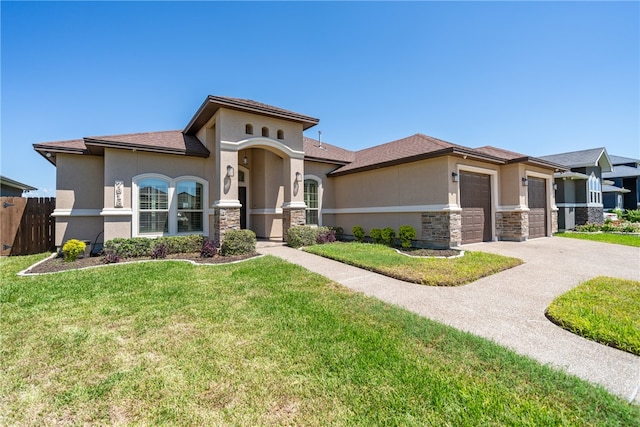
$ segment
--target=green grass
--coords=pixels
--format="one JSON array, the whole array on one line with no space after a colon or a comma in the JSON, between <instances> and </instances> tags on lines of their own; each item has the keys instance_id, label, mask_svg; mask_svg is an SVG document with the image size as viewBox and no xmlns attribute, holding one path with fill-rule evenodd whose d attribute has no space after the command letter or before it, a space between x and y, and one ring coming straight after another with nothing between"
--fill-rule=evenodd
<instances>
[{"instance_id":1,"label":"green grass","mask_svg":"<svg viewBox=\"0 0 640 427\"><path fill-rule=\"evenodd\" d=\"M172 261L112 266L37 277L15 277L15 273L41 257L0 259L0 421L5 425L97 424L258 426L263 425L348 426L397 425L634 425L640 417L640 409L586 382L537 363L483 339L453 329L341 287L320 276L270 256L232 265L198 266Z\"/></svg>"},{"instance_id":2,"label":"green grass","mask_svg":"<svg viewBox=\"0 0 640 427\"><path fill-rule=\"evenodd\" d=\"M598 277L581 284L575 288L555 299L547 310L547 316L553 321L565 329L592 340L621 349L640 356L640 282L606 277Z\"/></svg>"},{"instance_id":3,"label":"green grass","mask_svg":"<svg viewBox=\"0 0 640 427\"><path fill-rule=\"evenodd\" d=\"M555 233L555 236L569 238L586 240L616 244L629 246L640 247L640 235L605 233L585 233L565 232Z\"/></svg>"},{"instance_id":4,"label":"green grass","mask_svg":"<svg viewBox=\"0 0 640 427\"><path fill-rule=\"evenodd\" d=\"M465 284L518 265L523 262L518 259L480 252L473 252L467 251L463 257L446 259L409 257L398 253L393 249L384 245L352 242L348 243L336 243L306 247L306 251L352 265L409 282L437 286L455 286Z\"/></svg>"}]
</instances>

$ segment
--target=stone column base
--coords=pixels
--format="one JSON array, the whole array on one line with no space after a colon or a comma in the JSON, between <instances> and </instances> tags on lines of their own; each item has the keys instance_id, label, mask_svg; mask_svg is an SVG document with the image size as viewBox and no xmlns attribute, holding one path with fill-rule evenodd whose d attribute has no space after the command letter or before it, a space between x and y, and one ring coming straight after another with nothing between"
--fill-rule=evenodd
<instances>
[{"instance_id":1,"label":"stone column base","mask_svg":"<svg viewBox=\"0 0 640 427\"><path fill-rule=\"evenodd\" d=\"M520 211L514 212L496 212L496 233L498 240L511 241L525 241L529 236L529 217L528 212Z\"/></svg>"},{"instance_id":2,"label":"stone column base","mask_svg":"<svg viewBox=\"0 0 640 427\"><path fill-rule=\"evenodd\" d=\"M302 208L283 208L283 218L282 222L283 236L283 241L286 242L287 238L288 230L293 227L298 226L304 226L306 223L306 209Z\"/></svg>"},{"instance_id":3,"label":"stone column base","mask_svg":"<svg viewBox=\"0 0 640 427\"><path fill-rule=\"evenodd\" d=\"M552 235L558 232L559 229L558 224L558 211L551 211L551 233Z\"/></svg>"},{"instance_id":4,"label":"stone column base","mask_svg":"<svg viewBox=\"0 0 640 427\"><path fill-rule=\"evenodd\" d=\"M436 248L447 248L459 246L461 242L461 212L454 212L446 211L444 212L423 212L421 216L421 239L427 244Z\"/></svg>"},{"instance_id":5,"label":"stone column base","mask_svg":"<svg viewBox=\"0 0 640 427\"><path fill-rule=\"evenodd\" d=\"M213 232L214 242L218 245L220 245L224 239L224 233L229 230L240 230L240 208L226 208L214 207L214 228Z\"/></svg>"}]
</instances>

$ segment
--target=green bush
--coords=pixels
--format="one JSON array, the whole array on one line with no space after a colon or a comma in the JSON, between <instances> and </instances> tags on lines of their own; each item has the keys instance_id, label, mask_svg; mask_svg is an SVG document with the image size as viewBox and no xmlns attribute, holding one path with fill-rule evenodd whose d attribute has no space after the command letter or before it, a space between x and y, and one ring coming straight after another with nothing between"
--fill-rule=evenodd
<instances>
[{"instance_id":1,"label":"green bush","mask_svg":"<svg viewBox=\"0 0 640 427\"><path fill-rule=\"evenodd\" d=\"M635 209L637 210L626 210L625 215L626 219L631 222L638 223L640 223L640 209Z\"/></svg>"},{"instance_id":2,"label":"green bush","mask_svg":"<svg viewBox=\"0 0 640 427\"><path fill-rule=\"evenodd\" d=\"M382 230L381 235L382 243L388 246L393 246L394 241L396 236L395 230L391 227L387 227Z\"/></svg>"},{"instance_id":3,"label":"green bush","mask_svg":"<svg viewBox=\"0 0 640 427\"><path fill-rule=\"evenodd\" d=\"M365 231L362 226L357 225L352 228L352 233L354 237L357 242L363 242L364 240L365 235Z\"/></svg>"},{"instance_id":4,"label":"green bush","mask_svg":"<svg viewBox=\"0 0 640 427\"><path fill-rule=\"evenodd\" d=\"M622 220L624 215L623 211L620 209L616 208L616 209L611 210L611 213L615 213L617 216L617 218L618 220Z\"/></svg>"},{"instance_id":5,"label":"green bush","mask_svg":"<svg viewBox=\"0 0 640 427\"><path fill-rule=\"evenodd\" d=\"M112 253L117 255L121 258L132 258L150 256L154 246L155 239L140 237L136 237L132 238L115 238L104 243L104 251L107 253Z\"/></svg>"},{"instance_id":6,"label":"green bush","mask_svg":"<svg viewBox=\"0 0 640 427\"><path fill-rule=\"evenodd\" d=\"M333 231L334 229L336 239L341 240L343 240L342 239L344 235L344 229L341 227L337 226L335 227L330 227Z\"/></svg>"},{"instance_id":7,"label":"green bush","mask_svg":"<svg viewBox=\"0 0 640 427\"><path fill-rule=\"evenodd\" d=\"M226 256L250 254L254 253L256 248L256 236L253 231L244 229L242 230L229 230L224 233L224 238L220 250L221 256Z\"/></svg>"},{"instance_id":8,"label":"green bush","mask_svg":"<svg viewBox=\"0 0 640 427\"><path fill-rule=\"evenodd\" d=\"M579 232L597 232L601 230L601 226L599 224L593 223L587 223L583 225L579 225L575 227L575 230Z\"/></svg>"},{"instance_id":9,"label":"green bush","mask_svg":"<svg viewBox=\"0 0 640 427\"><path fill-rule=\"evenodd\" d=\"M195 253L199 252L203 245L205 240L203 236L198 234L192 234L194 235L174 236L161 237L156 240L156 245L164 244L169 254L182 253Z\"/></svg>"},{"instance_id":10,"label":"green bush","mask_svg":"<svg viewBox=\"0 0 640 427\"><path fill-rule=\"evenodd\" d=\"M318 228L309 226L296 226L288 229L287 236L287 245L294 248L297 248L305 246L310 246L316 244L316 240L318 235Z\"/></svg>"},{"instance_id":11,"label":"green bush","mask_svg":"<svg viewBox=\"0 0 640 427\"><path fill-rule=\"evenodd\" d=\"M400 237L402 248L410 248L412 245L412 241L416 238L417 234L415 229L411 226L407 225L403 225L399 227L398 234L399 239Z\"/></svg>"},{"instance_id":12,"label":"green bush","mask_svg":"<svg viewBox=\"0 0 640 427\"><path fill-rule=\"evenodd\" d=\"M64 256L64 260L67 262L71 262L75 261L80 254L84 252L86 247L85 243L76 239L70 239L64 244L62 249Z\"/></svg>"},{"instance_id":13,"label":"green bush","mask_svg":"<svg viewBox=\"0 0 640 427\"><path fill-rule=\"evenodd\" d=\"M372 238L373 242L377 244L381 244L383 242L382 235L382 230L379 228L372 228L369 232L370 237Z\"/></svg>"},{"instance_id":14,"label":"green bush","mask_svg":"<svg viewBox=\"0 0 640 427\"><path fill-rule=\"evenodd\" d=\"M605 221L601 228L601 231L606 232L612 232L617 231L617 228L613 222L614 221L606 221L605 219Z\"/></svg>"}]
</instances>

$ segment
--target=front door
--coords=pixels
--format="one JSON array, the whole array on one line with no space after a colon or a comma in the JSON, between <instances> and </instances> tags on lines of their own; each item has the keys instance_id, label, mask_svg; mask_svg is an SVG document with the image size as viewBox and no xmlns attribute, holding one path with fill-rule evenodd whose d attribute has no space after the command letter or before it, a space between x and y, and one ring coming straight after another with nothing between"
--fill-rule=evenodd
<instances>
[{"instance_id":1,"label":"front door","mask_svg":"<svg viewBox=\"0 0 640 427\"><path fill-rule=\"evenodd\" d=\"M239 194L239 200L241 204L240 213L240 225L241 229L247 229L247 187L242 186L238 188Z\"/></svg>"}]
</instances>

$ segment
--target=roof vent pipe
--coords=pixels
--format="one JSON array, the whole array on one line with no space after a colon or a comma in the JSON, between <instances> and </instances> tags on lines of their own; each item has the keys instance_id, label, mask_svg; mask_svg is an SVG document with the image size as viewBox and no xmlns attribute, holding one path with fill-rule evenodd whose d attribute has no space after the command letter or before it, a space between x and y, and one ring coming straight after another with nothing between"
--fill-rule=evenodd
<instances>
[{"instance_id":1,"label":"roof vent pipe","mask_svg":"<svg viewBox=\"0 0 640 427\"><path fill-rule=\"evenodd\" d=\"M321 139L322 132L320 129L318 132L318 147L321 148L322 148L322 144Z\"/></svg>"}]
</instances>

